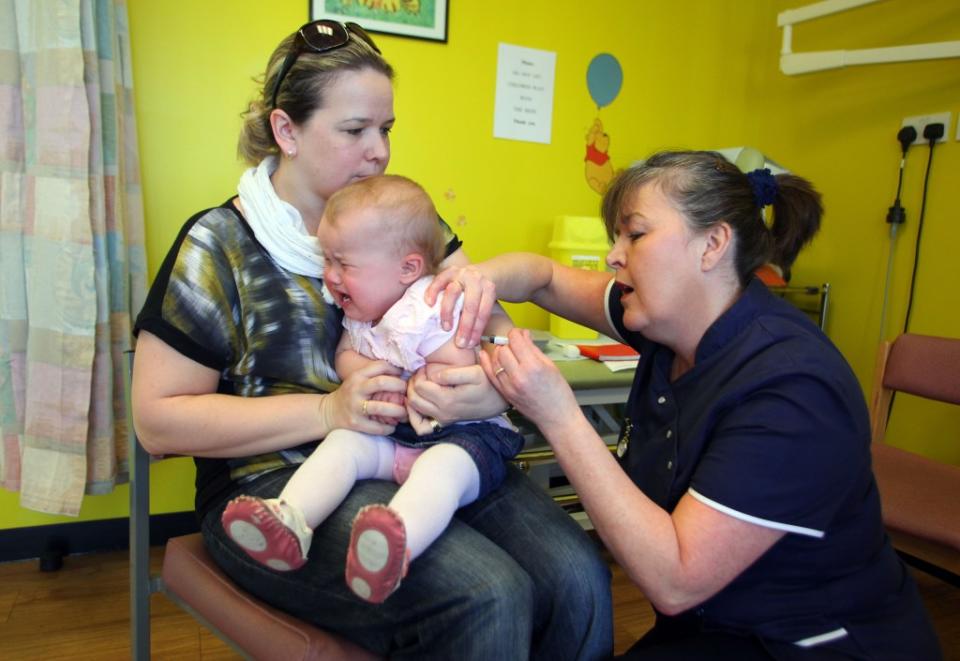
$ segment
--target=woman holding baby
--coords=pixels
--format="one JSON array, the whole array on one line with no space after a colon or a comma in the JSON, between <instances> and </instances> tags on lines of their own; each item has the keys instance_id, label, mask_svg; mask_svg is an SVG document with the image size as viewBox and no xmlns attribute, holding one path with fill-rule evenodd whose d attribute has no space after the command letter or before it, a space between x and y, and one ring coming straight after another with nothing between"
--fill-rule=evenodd
<instances>
[{"instance_id":1,"label":"woman holding baby","mask_svg":"<svg viewBox=\"0 0 960 661\"><path fill-rule=\"evenodd\" d=\"M350 182L385 172L390 156L389 134L394 125L392 69L360 26L327 20L311 22L283 40L269 59L262 87L246 114L238 151L251 166L238 183L239 195L188 219L161 267L136 326L138 338L133 391L135 423L143 444L151 453L193 455L197 468L196 508L209 553L236 583L262 600L385 656L425 659L600 659L613 649L609 573L591 540L544 492L512 467L495 492L460 510L442 537L412 566L400 589L381 605L368 604L348 590L342 572L352 519L365 504L389 501L396 484L372 480L359 482L343 503L315 531L307 563L296 572L280 573L259 565L226 536L219 522L225 504L240 492L271 499L329 431L340 428L372 434L388 434L393 428L381 420L406 417L403 406L373 396L381 392L405 393L409 404L441 425L462 419L482 419L502 413L506 406L479 366L448 369L433 381L415 377L409 386L384 361L358 371L338 385L332 363L343 316L323 295L323 264L315 234L328 197ZM510 322L494 305L489 285L470 283L462 292L469 311L457 333L464 346L476 345L482 331L504 332ZM469 263L456 236L446 227L446 267Z\"/></svg>"}]
</instances>

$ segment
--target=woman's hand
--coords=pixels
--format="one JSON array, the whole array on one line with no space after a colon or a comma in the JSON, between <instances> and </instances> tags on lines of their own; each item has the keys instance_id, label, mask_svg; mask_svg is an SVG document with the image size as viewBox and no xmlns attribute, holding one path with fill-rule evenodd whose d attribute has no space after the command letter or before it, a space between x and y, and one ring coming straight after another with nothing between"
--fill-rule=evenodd
<instances>
[{"instance_id":1,"label":"woman's hand","mask_svg":"<svg viewBox=\"0 0 960 661\"><path fill-rule=\"evenodd\" d=\"M458 367L443 367L431 371L428 377L424 369L419 370L409 379L407 391L407 405L426 418L432 418L445 425L456 421L484 419L500 414L507 409L506 403L489 381L479 365Z\"/></svg>"},{"instance_id":2,"label":"woman's hand","mask_svg":"<svg viewBox=\"0 0 960 661\"><path fill-rule=\"evenodd\" d=\"M382 401L398 405L404 408L406 412L406 398L404 393L383 391L375 393L371 398L371 401ZM384 424L395 426L401 422L405 421L406 417L400 418L391 416L377 415L371 415L373 419ZM368 409L370 408L368 403Z\"/></svg>"},{"instance_id":3,"label":"woman's hand","mask_svg":"<svg viewBox=\"0 0 960 661\"><path fill-rule=\"evenodd\" d=\"M407 383L399 377L401 370L384 361L376 361L350 374L337 390L324 396L320 406L320 415L328 432L334 429L340 428L378 435L386 435L394 430L395 425L385 421L406 419L405 407L390 400L395 395L403 396Z\"/></svg>"},{"instance_id":4,"label":"woman's hand","mask_svg":"<svg viewBox=\"0 0 960 661\"><path fill-rule=\"evenodd\" d=\"M423 436L435 431L435 427L439 421L436 421L432 418L424 416L411 407L408 407L408 420L410 425L419 436Z\"/></svg>"},{"instance_id":5,"label":"woman's hand","mask_svg":"<svg viewBox=\"0 0 960 661\"><path fill-rule=\"evenodd\" d=\"M509 345L498 346L492 356L484 352L480 353L480 363L487 377L501 395L521 413L544 431L554 425L562 424L569 416L580 413L579 405L571 388L553 361L545 356L534 344L527 329L513 329L508 335Z\"/></svg>"},{"instance_id":6,"label":"woman's hand","mask_svg":"<svg viewBox=\"0 0 960 661\"><path fill-rule=\"evenodd\" d=\"M459 296L463 293L463 305L456 337L457 347L471 347L477 345L490 317L492 309L496 302L496 289L494 283L485 277L475 265L459 266L455 265L437 274L425 293L425 301L430 305L434 304L438 296L442 291L441 310L441 322L444 329L448 330L453 327L453 311Z\"/></svg>"}]
</instances>

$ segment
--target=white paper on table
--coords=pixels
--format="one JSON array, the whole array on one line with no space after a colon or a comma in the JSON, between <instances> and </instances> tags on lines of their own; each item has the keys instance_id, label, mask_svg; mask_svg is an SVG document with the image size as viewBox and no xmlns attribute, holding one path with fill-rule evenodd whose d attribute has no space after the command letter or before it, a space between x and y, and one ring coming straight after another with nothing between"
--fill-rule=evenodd
<instances>
[{"instance_id":1,"label":"white paper on table","mask_svg":"<svg viewBox=\"0 0 960 661\"><path fill-rule=\"evenodd\" d=\"M639 359L629 359L625 360L613 360L603 361L610 371L615 372L636 369L638 365Z\"/></svg>"}]
</instances>

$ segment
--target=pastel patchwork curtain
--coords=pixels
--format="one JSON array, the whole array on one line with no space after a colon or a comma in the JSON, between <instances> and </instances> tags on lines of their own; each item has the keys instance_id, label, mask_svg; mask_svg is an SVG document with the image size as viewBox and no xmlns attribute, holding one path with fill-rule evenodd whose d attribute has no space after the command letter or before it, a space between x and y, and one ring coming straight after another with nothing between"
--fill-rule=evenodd
<instances>
[{"instance_id":1,"label":"pastel patchwork curtain","mask_svg":"<svg viewBox=\"0 0 960 661\"><path fill-rule=\"evenodd\" d=\"M145 289L142 204L140 195L126 9L121 0L0 0L0 434L0 483L8 490L19 490L21 506L40 511L77 516L84 493L107 493L126 472L126 422L123 398L124 351L130 348L131 313L140 309Z\"/></svg>"}]
</instances>

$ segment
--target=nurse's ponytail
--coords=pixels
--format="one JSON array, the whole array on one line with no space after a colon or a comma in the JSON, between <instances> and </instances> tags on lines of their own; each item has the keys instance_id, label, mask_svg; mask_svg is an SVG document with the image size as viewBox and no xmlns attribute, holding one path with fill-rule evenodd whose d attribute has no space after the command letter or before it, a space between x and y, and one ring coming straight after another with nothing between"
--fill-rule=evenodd
<instances>
[{"instance_id":1,"label":"nurse's ponytail","mask_svg":"<svg viewBox=\"0 0 960 661\"><path fill-rule=\"evenodd\" d=\"M718 153L705 151L673 151L654 154L644 162L621 172L613 181L605 194L601 208L608 234L612 237L624 203L631 194L644 185L655 182L685 218L694 231L705 231L720 222L727 222L735 235L734 266L741 285L746 286L756 269L768 262L776 264L789 278L789 271L801 248L811 240L820 227L822 208L820 195L806 179L790 174L772 175L767 169L744 173ZM768 227L763 209L769 205L772 209L772 221Z\"/></svg>"}]
</instances>

